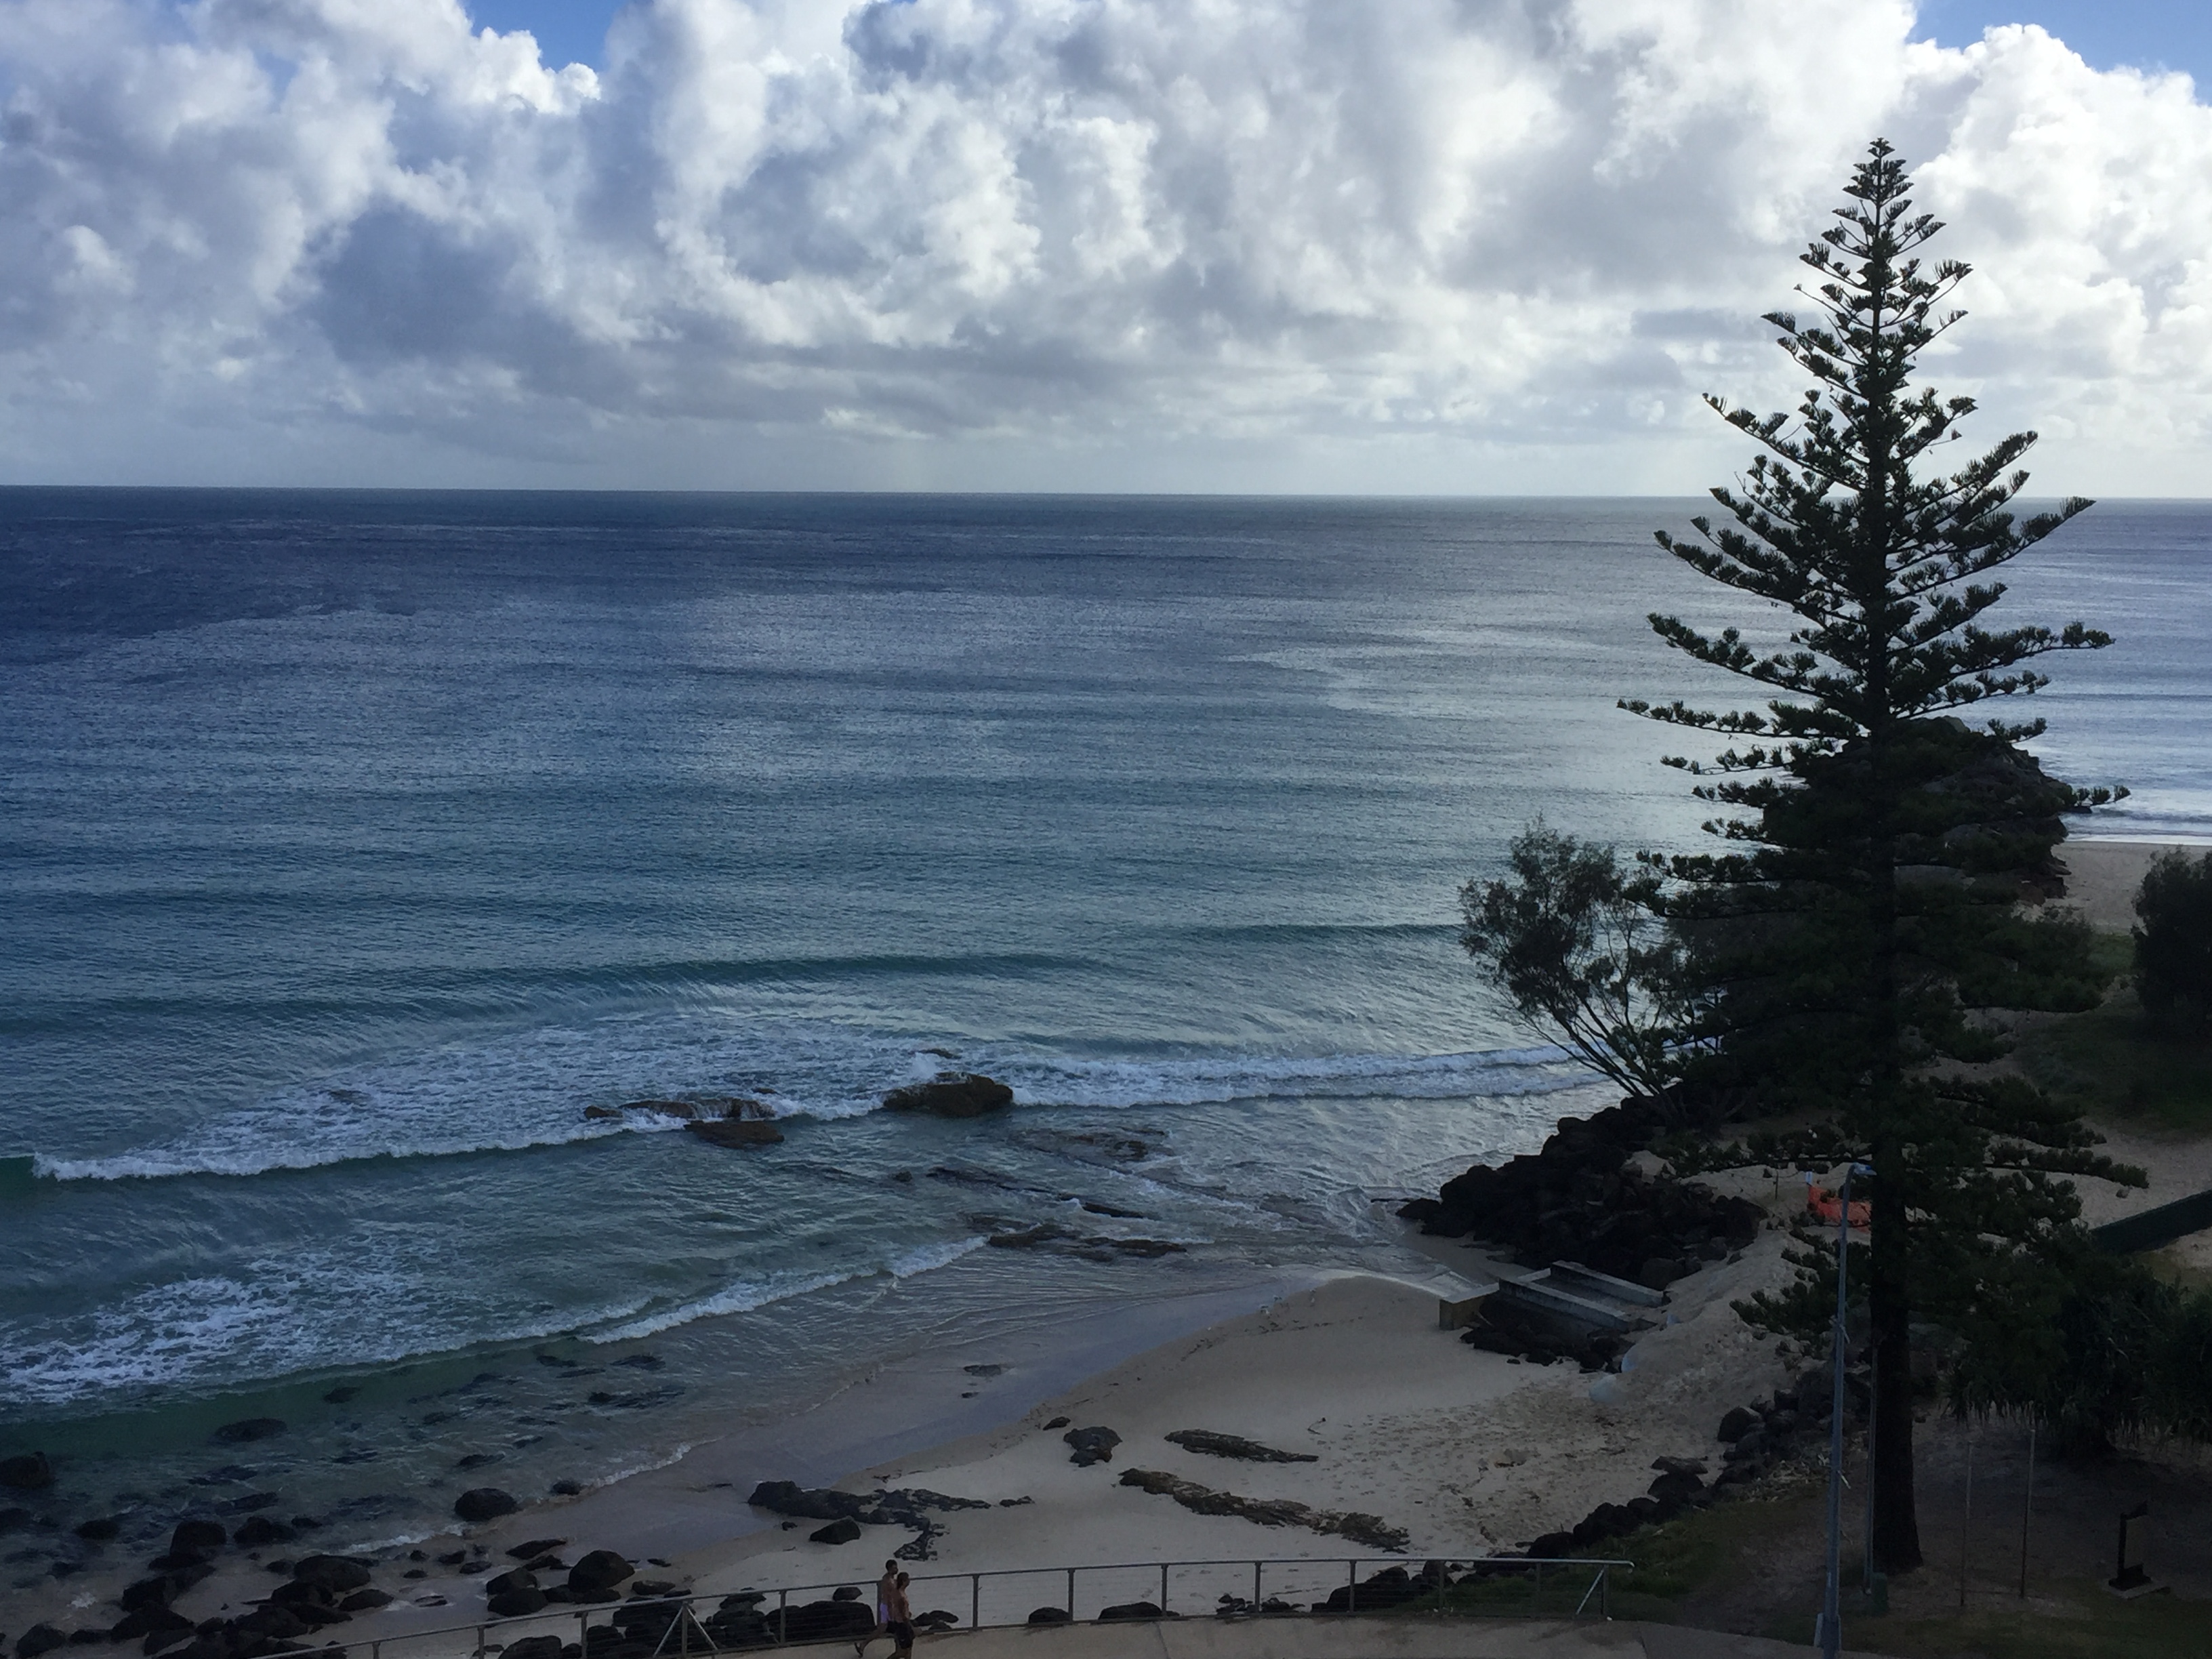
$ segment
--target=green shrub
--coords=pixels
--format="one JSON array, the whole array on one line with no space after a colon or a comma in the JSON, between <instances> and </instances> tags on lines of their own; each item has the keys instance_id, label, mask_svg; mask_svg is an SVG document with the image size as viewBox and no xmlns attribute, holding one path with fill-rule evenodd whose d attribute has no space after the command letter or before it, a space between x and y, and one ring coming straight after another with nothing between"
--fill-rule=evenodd
<instances>
[{"instance_id":1,"label":"green shrub","mask_svg":"<svg viewBox=\"0 0 2212 1659\"><path fill-rule=\"evenodd\" d=\"M2212 851L2193 858L2176 848L2162 854L2151 864L2133 903L2141 924L2132 933L2137 994L2153 1027L2173 1036L2200 1036L2212 1030Z\"/></svg>"}]
</instances>

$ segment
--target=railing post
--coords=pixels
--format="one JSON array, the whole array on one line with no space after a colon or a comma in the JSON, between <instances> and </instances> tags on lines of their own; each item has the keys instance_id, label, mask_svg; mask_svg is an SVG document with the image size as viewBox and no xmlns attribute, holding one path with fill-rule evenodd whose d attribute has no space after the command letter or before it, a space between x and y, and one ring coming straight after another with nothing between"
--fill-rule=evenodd
<instances>
[{"instance_id":1,"label":"railing post","mask_svg":"<svg viewBox=\"0 0 2212 1659\"><path fill-rule=\"evenodd\" d=\"M588 1612L580 1612L577 1615L579 1625L579 1638L578 1647L580 1659L589 1659L588 1650Z\"/></svg>"},{"instance_id":2,"label":"railing post","mask_svg":"<svg viewBox=\"0 0 2212 1659\"><path fill-rule=\"evenodd\" d=\"M980 1628L980 1573L973 1573L971 1577L971 1607L970 1627L971 1632Z\"/></svg>"},{"instance_id":3,"label":"railing post","mask_svg":"<svg viewBox=\"0 0 2212 1659\"><path fill-rule=\"evenodd\" d=\"M1076 1620L1075 1601L1075 1568L1072 1566L1066 1570L1066 1598L1068 1616L1072 1623Z\"/></svg>"},{"instance_id":4,"label":"railing post","mask_svg":"<svg viewBox=\"0 0 2212 1659\"><path fill-rule=\"evenodd\" d=\"M778 1589L779 1607L777 1626L778 1642L779 1645L787 1644L787 1598L788 1593L787 1589Z\"/></svg>"},{"instance_id":5,"label":"railing post","mask_svg":"<svg viewBox=\"0 0 2212 1659\"><path fill-rule=\"evenodd\" d=\"M1252 1609L1255 1617L1259 1617L1262 1605L1261 1587L1262 1562L1256 1559L1253 1564L1254 1568Z\"/></svg>"},{"instance_id":6,"label":"railing post","mask_svg":"<svg viewBox=\"0 0 2212 1659\"><path fill-rule=\"evenodd\" d=\"M1357 1559L1347 1560L1347 1613L1356 1613L1357 1575Z\"/></svg>"},{"instance_id":7,"label":"railing post","mask_svg":"<svg viewBox=\"0 0 2212 1659\"><path fill-rule=\"evenodd\" d=\"M1169 1591L1169 1565L1164 1561L1160 1566L1160 1583L1161 1590L1159 1605L1164 1614L1168 1610Z\"/></svg>"},{"instance_id":8,"label":"railing post","mask_svg":"<svg viewBox=\"0 0 2212 1659\"><path fill-rule=\"evenodd\" d=\"M1540 1560L1536 1564L1534 1579L1534 1592L1532 1606L1532 1616L1540 1616L1544 1569L1544 1565Z\"/></svg>"}]
</instances>

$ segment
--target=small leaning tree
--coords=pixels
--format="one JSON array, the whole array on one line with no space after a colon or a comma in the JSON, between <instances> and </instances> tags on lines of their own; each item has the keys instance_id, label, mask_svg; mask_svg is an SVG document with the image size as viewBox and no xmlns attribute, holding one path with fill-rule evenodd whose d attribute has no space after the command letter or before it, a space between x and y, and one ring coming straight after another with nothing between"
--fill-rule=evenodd
<instances>
[{"instance_id":1,"label":"small leaning tree","mask_svg":"<svg viewBox=\"0 0 2212 1659\"><path fill-rule=\"evenodd\" d=\"M1691 1087L1741 1091L1814 1127L1753 1143L1750 1155L1872 1166L1868 1298L1873 1352L1876 1565L1897 1571L1921 1563L1914 1500L1910 1328L1916 1317L1970 1322L2025 1274L2057 1272L2081 1237L2070 1175L2142 1179L2099 1157L2087 1128L2027 1085L1978 1068L2002 1048L1990 1009L2092 1006L2102 988L2081 923L2032 919L2019 900L2053 880L2063 814L2112 798L2051 781L2021 746L2042 722L1963 721L1960 712L2043 686L2033 659L2109 643L2083 625L1993 629L1984 621L2006 589L1988 576L2090 504L2017 520L2007 509L2027 480L2014 466L2035 435L2018 433L1948 475L1923 465L1974 404L1912 386L1917 360L1960 315L1943 308L1969 267L1916 257L1942 226L1911 209L1905 165L1879 140L1855 171L1836 222L1802 258L1816 276L1812 318L1771 313L1783 348L1814 383L1791 419L1709 403L1760 448L1738 488L1711 490L1726 519L1695 519L1696 538L1657 536L1666 550L1703 575L1792 613L1787 639L1771 647L1656 614L1650 624L1670 646L1765 690L1760 708L1724 713L1632 701L1632 712L1722 739L1717 757L1668 760L1693 775L1725 851L1647 860L1671 883L1662 899L1704 994L1676 1054ZM1802 1252L1800 1285L1753 1310L1771 1323L1820 1330L1821 1257Z\"/></svg>"}]
</instances>

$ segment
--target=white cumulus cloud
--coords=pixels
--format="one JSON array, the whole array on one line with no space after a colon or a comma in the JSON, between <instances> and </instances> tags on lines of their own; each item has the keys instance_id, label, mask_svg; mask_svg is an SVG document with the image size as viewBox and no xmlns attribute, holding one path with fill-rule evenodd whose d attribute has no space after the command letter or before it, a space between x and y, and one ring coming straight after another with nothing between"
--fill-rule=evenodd
<instances>
[{"instance_id":1,"label":"white cumulus cloud","mask_svg":"<svg viewBox=\"0 0 2212 1659\"><path fill-rule=\"evenodd\" d=\"M454 0L0 0L0 435L13 477L185 481L1688 489L1734 453L1698 392L1788 403L1797 388L1757 315L1789 301L1801 248L1869 137L1887 134L1916 165L1922 200L1952 225L1942 250L1975 263L1966 324L1930 369L1985 401L1984 434L2036 424L2052 487L2197 494L2212 434L2212 115L2185 77L2094 71L2038 28L2002 28L1962 52L1916 43L1904 0L638 0L616 21L604 72L543 63L529 35L477 30Z\"/></svg>"}]
</instances>

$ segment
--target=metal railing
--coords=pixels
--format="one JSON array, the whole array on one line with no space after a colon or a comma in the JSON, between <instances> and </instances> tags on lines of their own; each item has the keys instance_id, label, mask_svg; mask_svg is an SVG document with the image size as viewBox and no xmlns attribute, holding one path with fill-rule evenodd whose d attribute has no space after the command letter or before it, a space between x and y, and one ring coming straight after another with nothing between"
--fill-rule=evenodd
<instances>
[{"instance_id":1,"label":"metal railing","mask_svg":"<svg viewBox=\"0 0 2212 1659\"><path fill-rule=\"evenodd\" d=\"M977 1629L1163 1618L1323 1618L1381 1614L1572 1619L1607 1616L1612 1571L1634 1567L1630 1560L1571 1558L1471 1557L1428 1562L1411 1573L1403 1557L1229 1559L1085 1565L915 1576L908 1589L921 1630ZM719 1653L859 1642L875 1624L867 1586L846 1582L723 1592L620 1598L371 1638L320 1640L300 1659L400 1659L461 1653L484 1659L530 1638L554 1638L562 1659L698 1659ZM941 1603L965 1601L965 1621ZM823 1612L850 1606L852 1615Z\"/></svg>"}]
</instances>

